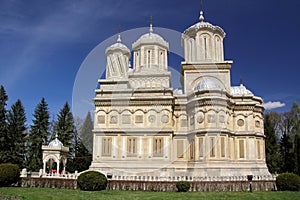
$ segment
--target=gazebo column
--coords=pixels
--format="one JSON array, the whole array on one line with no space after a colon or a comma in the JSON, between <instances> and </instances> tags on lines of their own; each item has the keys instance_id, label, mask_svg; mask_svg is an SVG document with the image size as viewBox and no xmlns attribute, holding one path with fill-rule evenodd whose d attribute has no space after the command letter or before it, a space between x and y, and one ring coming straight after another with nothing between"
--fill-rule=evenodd
<instances>
[{"instance_id":1,"label":"gazebo column","mask_svg":"<svg viewBox=\"0 0 300 200\"><path fill-rule=\"evenodd\" d=\"M57 176L59 176L59 166L60 162L58 160L57 162Z\"/></svg>"},{"instance_id":2,"label":"gazebo column","mask_svg":"<svg viewBox=\"0 0 300 200\"><path fill-rule=\"evenodd\" d=\"M43 164L43 174L46 174L46 165L47 161L44 161Z\"/></svg>"},{"instance_id":3,"label":"gazebo column","mask_svg":"<svg viewBox=\"0 0 300 200\"><path fill-rule=\"evenodd\" d=\"M66 166L66 160L63 160L63 173L61 174L65 174Z\"/></svg>"}]
</instances>

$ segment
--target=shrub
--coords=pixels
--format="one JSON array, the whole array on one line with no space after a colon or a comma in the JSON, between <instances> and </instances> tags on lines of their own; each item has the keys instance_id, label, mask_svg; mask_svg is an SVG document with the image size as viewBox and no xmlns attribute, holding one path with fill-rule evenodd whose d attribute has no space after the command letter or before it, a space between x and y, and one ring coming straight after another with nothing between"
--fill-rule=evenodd
<instances>
[{"instance_id":1,"label":"shrub","mask_svg":"<svg viewBox=\"0 0 300 200\"><path fill-rule=\"evenodd\" d=\"M107 178L102 173L94 171L90 171L80 174L77 180L78 185L81 190L88 191L96 191L105 190L107 185Z\"/></svg>"},{"instance_id":2,"label":"shrub","mask_svg":"<svg viewBox=\"0 0 300 200\"><path fill-rule=\"evenodd\" d=\"M292 191L300 191L300 177L298 175L291 173L283 173L278 176L277 175L276 181L277 189L283 191L287 190Z\"/></svg>"},{"instance_id":3,"label":"shrub","mask_svg":"<svg viewBox=\"0 0 300 200\"><path fill-rule=\"evenodd\" d=\"M190 183L186 181L180 181L176 183L176 187L179 193L180 192L185 192L189 191L190 187Z\"/></svg>"},{"instance_id":4,"label":"shrub","mask_svg":"<svg viewBox=\"0 0 300 200\"><path fill-rule=\"evenodd\" d=\"M4 187L11 186L13 184L18 182L20 175L20 171L18 165L12 164L0 164L0 187Z\"/></svg>"}]
</instances>

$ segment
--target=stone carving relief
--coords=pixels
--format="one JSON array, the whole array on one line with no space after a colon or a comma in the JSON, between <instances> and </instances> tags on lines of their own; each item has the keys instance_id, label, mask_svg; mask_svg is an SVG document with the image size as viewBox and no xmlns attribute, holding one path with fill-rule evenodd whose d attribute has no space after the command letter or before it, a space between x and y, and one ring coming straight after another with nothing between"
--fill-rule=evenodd
<instances>
[{"instance_id":1,"label":"stone carving relief","mask_svg":"<svg viewBox=\"0 0 300 200\"><path fill-rule=\"evenodd\" d=\"M122 114L122 123L125 124L130 124L131 122L131 118L129 117L132 117L128 114L124 114L123 116Z\"/></svg>"},{"instance_id":2,"label":"stone carving relief","mask_svg":"<svg viewBox=\"0 0 300 200\"><path fill-rule=\"evenodd\" d=\"M135 118L135 122L138 123L143 123L143 115L136 115Z\"/></svg>"},{"instance_id":3,"label":"stone carving relief","mask_svg":"<svg viewBox=\"0 0 300 200\"><path fill-rule=\"evenodd\" d=\"M118 122L118 116L114 115L110 117L110 123L113 124L117 124Z\"/></svg>"},{"instance_id":4,"label":"stone carving relief","mask_svg":"<svg viewBox=\"0 0 300 200\"><path fill-rule=\"evenodd\" d=\"M243 127L245 123L243 119L239 119L237 122L237 125L241 127L242 125Z\"/></svg>"},{"instance_id":5,"label":"stone carving relief","mask_svg":"<svg viewBox=\"0 0 300 200\"><path fill-rule=\"evenodd\" d=\"M201 111L198 115L197 120L198 123L200 124L204 122L204 115Z\"/></svg>"},{"instance_id":6,"label":"stone carving relief","mask_svg":"<svg viewBox=\"0 0 300 200\"><path fill-rule=\"evenodd\" d=\"M154 123L156 119L155 115L150 115L148 118L148 119L150 123Z\"/></svg>"},{"instance_id":7,"label":"stone carving relief","mask_svg":"<svg viewBox=\"0 0 300 200\"><path fill-rule=\"evenodd\" d=\"M104 124L105 122L105 116L103 115L99 115L97 119L99 125L100 124Z\"/></svg>"},{"instance_id":8,"label":"stone carving relief","mask_svg":"<svg viewBox=\"0 0 300 200\"><path fill-rule=\"evenodd\" d=\"M208 123L215 123L216 121L216 115L212 114L209 114L208 117Z\"/></svg>"},{"instance_id":9,"label":"stone carving relief","mask_svg":"<svg viewBox=\"0 0 300 200\"><path fill-rule=\"evenodd\" d=\"M255 121L255 125L258 129L261 125L259 120L258 120Z\"/></svg>"},{"instance_id":10,"label":"stone carving relief","mask_svg":"<svg viewBox=\"0 0 300 200\"><path fill-rule=\"evenodd\" d=\"M164 123L168 123L169 121L169 116L165 114L163 116L162 114L161 122Z\"/></svg>"},{"instance_id":11,"label":"stone carving relief","mask_svg":"<svg viewBox=\"0 0 300 200\"><path fill-rule=\"evenodd\" d=\"M220 115L219 118L219 122L221 123L225 123L225 116L224 115Z\"/></svg>"}]
</instances>

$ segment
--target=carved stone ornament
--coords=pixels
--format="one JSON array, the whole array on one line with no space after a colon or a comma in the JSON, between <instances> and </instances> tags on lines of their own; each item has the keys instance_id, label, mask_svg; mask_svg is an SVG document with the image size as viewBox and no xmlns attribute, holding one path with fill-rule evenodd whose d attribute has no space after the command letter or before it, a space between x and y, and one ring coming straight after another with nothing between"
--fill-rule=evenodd
<instances>
[{"instance_id":1,"label":"carved stone ornament","mask_svg":"<svg viewBox=\"0 0 300 200\"><path fill-rule=\"evenodd\" d=\"M155 115L150 115L148 118L148 119L150 123L154 123L156 119Z\"/></svg>"},{"instance_id":2,"label":"carved stone ornament","mask_svg":"<svg viewBox=\"0 0 300 200\"><path fill-rule=\"evenodd\" d=\"M168 123L169 121L169 116L165 114L163 116L162 114L161 122L164 123Z\"/></svg>"},{"instance_id":3,"label":"carved stone ornament","mask_svg":"<svg viewBox=\"0 0 300 200\"><path fill-rule=\"evenodd\" d=\"M244 126L245 123L243 119L239 119L237 122L237 125L240 126Z\"/></svg>"},{"instance_id":4,"label":"carved stone ornament","mask_svg":"<svg viewBox=\"0 0 300 200\"><path fill-rule=\"evenodd\" d=\"M225 116L224 115L220 115L219 118L219 122L221 123L225 123Z\"/></svg>"},{"instance_id":5,"label":"carved stone ornament","mask_svg":"<svg viewBox=\"0 0 300 200\"><path fill-rule=\"evenodd\" d=\"M255 120L255 125L258 129L260 126L260 121L258 120L256 122Z\"/></svg>"},{"instance_id":6,"label":"carved stone ornament","mask_svg":"<svg viewBox=\"0 0 300 200\"><path fill-rule=\"evenodd\" d=\"M198 117L197 118L197 122L200 124L204 122L204 114L203 113L199 113Z\"/></svg>"}]
</instances>

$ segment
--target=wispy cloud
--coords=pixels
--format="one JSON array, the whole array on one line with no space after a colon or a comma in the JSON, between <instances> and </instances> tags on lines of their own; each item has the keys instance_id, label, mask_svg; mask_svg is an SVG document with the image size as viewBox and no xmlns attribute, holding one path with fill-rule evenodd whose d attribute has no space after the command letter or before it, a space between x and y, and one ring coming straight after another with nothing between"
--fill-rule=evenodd
<instances>
[{"instance_id":1,"label":"wispy cloud","mask_svg":"<svg viewBox=\"0 0 300 200\"><path fill-rule=\"evenodd\" d=\"M270 101L266 103L263 103L263 107L267 110L270 110L283 107L287 104L277 101L272 102L274 101L272 101Z\"/></svg>"}]
</instances>

